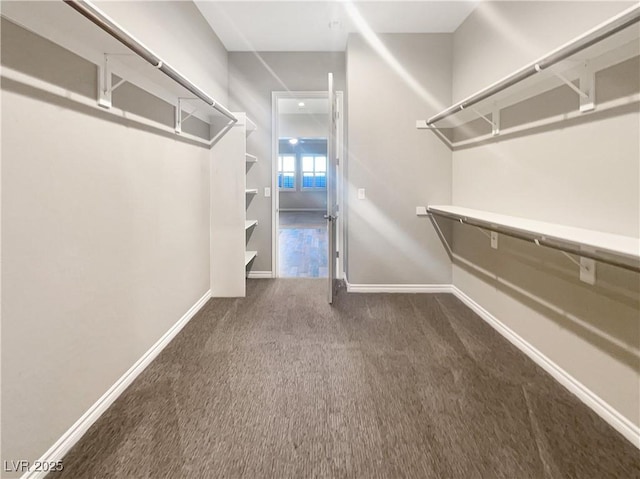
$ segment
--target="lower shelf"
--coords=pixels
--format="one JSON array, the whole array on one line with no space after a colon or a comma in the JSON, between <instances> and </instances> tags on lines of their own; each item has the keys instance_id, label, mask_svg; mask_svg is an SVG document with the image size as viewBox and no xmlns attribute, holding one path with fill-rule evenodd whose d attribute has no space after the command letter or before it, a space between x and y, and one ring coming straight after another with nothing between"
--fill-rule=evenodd
<instances>
[{"instance_id":1,"label":"lower shelf","mask_svg":"<svg viewBox=\"0 0 640 479\"><path fill-rule=\"evenodd\" d=\"M257 255L257 251L245 251L245 266L247 266Z\"/></svg>"}]
</instances>

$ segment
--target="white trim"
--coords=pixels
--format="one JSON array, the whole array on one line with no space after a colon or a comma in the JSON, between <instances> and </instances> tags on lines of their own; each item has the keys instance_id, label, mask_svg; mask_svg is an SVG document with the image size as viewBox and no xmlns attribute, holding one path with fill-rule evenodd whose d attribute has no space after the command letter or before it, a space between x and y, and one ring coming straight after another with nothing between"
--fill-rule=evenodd
<instances>
[{"instance_id":1,"label":"white trim","mask_svg":"<svg viewBox=\"0 0 640 479\"><path fill-rule=\"evenodd\" d=\"M326 208L280 208L279 211L282 212L311 212L322 211L326 211Z\"/></svg>"},{"instance_id":2,"label":"white trim","mask_svg":"<svg viewBox=\"0 0 640 479\"><path fill-rule=\"evenodd\" d=\"M272 102L272 164L271 185L272 199L271 203L272 213L272 227L271 236L273 277L279 277L278 243L279 211L279 191L277 187L278 126L278 99L283 98L328 98L328 91L273 91L271 96ZM346 151L343 139L345 125L343 112L344 96L344 91L335 91L339 107L339 134L338 147L341 154L339 168L339 181L342 186L344 171L343 167L346 155ZM346 212L346 205L341 201L343 197L341 185L338 193L339 197L338 232L338 250L340 254L338 260L338 279L342 279L339 274L343 269L344 256L343 217ZM324 190L304 190L310 192Z\"/></svg>"},{"instance_id":3,"label":"white trim","mask_svg":"<svg viewBox=\"0 0 640 479\"><path fill-rule=\"evenodd\" d=\"M450 291L461 301L478 315L498 332L549 374L627 439L636 447L640 449L640 427L634 424L609 404L550 359L490 313L453 284Z\"/></svg>"},{"instance_id":4,"label":"white trim","mask_svg":"<svg viewBox=\"0 0 640 479\"><path fill-rule=\"evenodd\" d=\"M122 393L145 369L208 301L211 297L210 289L127 371L103 395L57 440L55 444L38 459L39 462L53 462L62 460L65 455L82 437L95 422ZM50 471L30 471L23 475L21 479L33 479L45 477Z\"/></svg>"},{"instance_id":5,"label":"white trim","mask_svg":"<svg viewBox=\"0 0 640 479\"><path fill-rule=\"evenodd\" d=\"M247 273L247 278L252 279L269 279L273 278L273 272L271 271L251 271Z\"/></svg>"},{"instance_id":6,"label":"white trim","mask_svg":"<svg viewBox=\"0 0 640 479\"><path fill-rule=\"evenodd\" d=\"M349 283L345 275L345 281L347 288L347 292L358 293L451 293L453 286L450 284L353 284Z\"/></svg>"}]
</instances>

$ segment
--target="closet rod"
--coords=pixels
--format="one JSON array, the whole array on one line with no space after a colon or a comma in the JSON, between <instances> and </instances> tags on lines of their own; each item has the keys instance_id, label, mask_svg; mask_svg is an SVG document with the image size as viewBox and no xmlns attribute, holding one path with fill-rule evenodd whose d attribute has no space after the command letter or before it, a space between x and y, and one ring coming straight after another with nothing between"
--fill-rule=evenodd
<instances>
[{"instance_id":1,"label":"closet rod","mask_svg":"<svg viewBox=\"0 0 640 479\"><path fill-rule=\"evenodd\" d=\"M238 120L228 109L221 105L160 58L125 30L89 1L83 0L62 0L68 5L84 16L114 38L119 41L139 56L203 101L228 118L235 124Z\"/></svg>"},{"instance_id":2,"label":"closet rod","mask_svg":"<svg viewBox=\"0 0 640 479\"><path fill-rule=\"evenodd\" d=\"M543 235L521 230L517 228L493 223L472 218L465 216L447 212L433 210L429 207L428 212L432 216L434 215L453 220L458 221L463 224L474 226L487 230L492 231L532 243L579 256L589 258L621 268L636 272L640 272L640 266L637 264L632 264L618 259L612 254L603 253L586 250L581 249L579 245L573 244L561 239L549 238Z\"/></svg>"},{"instance_id":3,"label":"closet rod","mask_svg":"<svg viewBox=\"0 0 640 479\"><path fill-rule=\"evenodd\" d=\"M530 64L481 91L459 102L427 120L426 124L431 125L466 108L470 107L528 78L605 39L632 25L640 20L640 5L635 5L603 24L589 31L577 39Z\"/></svg>"}]
</instances>

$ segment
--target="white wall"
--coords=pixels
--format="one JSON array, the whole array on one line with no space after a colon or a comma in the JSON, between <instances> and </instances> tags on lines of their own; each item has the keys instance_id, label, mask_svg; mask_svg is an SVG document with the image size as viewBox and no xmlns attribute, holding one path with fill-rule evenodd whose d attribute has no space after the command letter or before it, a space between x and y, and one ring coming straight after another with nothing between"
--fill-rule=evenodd
<instances>
[{"instance_id":1,"label":"white wall","mask_svg":"<svg viewBox=\"0 0 640 479\"><path fill-rule=\"evenodd\" d=\"M163 134L48 92L2 77L2 107L2 460L37 459L209 289L209 150L171 134ZM199 35L204 23L195 21L193 4L128 3L103 6L149 45L203 85L219 89L218 96L225 94L226 69L211 71L192 69L205 56L222 66L227 57L211 34ZM2 24L2 65L89 98L96 99L96 71L93 65L39 37L4 20ZM117 100L136 102L134 109L157 119L172 111L170 106L147 95L130 91ZM180 59L169 47L170 38L181 41ZM161 31L164 40L154 41Z\"/></svg>"},{"instance_id":2,"label":"white wall","mask_svg":"<svg viewBox=\"0 0 640 479\"><path fill-rule=\"evenodd\" d=\"M599 263L596 287L578 281L578 269L559 253L502 238L499 251L490 250L487 239L472 228L462 227L454 230L454 250L470 263L454 262L453 281L456 286L625 417L629 424L640 425L640 309L638 295L639 275ZM640 148L638 103L515 135L502 137L484 144L454 151L452 204L637 237L639 233L640 203ZM459 100L623 10L629 4L612 2L482 2L454 34L454 100ZM600 101L623 92L639 92L639 65L636 58L597 75L597 96ZM531 100L509 113L512 119L576 110L577 95L565 87Z\"/></svg>"},{"instance_id":3,"label":"white wall","mask_svg":"<svg viewBox=\"0 0 640 479\"><path fill-rule=\"evenodd\" d=\"M452 34L386 34L378 36L386 51L382 54L370 46L361 35L353 34L349 38L347 53L349 154L348 159L348 255L347 276L350 284L447 284L451 282L451 263L437 235L429 223L416 216L416 206L437 203L448 203L451 199L451 151L431 133L415 129L415 121L434 114L451 101L451 78ZM365 188L366 200L357 199L358 188ZM394 68L394 60L405 68L404 72Z\"/></svg>"}]
</instances>

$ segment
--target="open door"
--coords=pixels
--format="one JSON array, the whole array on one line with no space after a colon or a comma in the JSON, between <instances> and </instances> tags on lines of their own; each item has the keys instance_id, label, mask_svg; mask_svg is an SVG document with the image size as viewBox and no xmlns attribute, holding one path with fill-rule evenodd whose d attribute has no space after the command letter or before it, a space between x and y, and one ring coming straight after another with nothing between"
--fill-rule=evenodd
<instances>
[{"instance_id":1,"label":"open door","mask_svg":"<svg viewBox=\"0 0 640 479\"><path fill-rule=\"evenodd\" d=\"M327 209L325 217L327 221L328 243L328 303L332 304L336 292L337 280L337 270L336 266L337 254L337 216L338 212L337 205L337 166L338 162L337 153L337 106L332 73L328 73L329 125L329 131L327 147L327 178L326 182L327 202Z\"/></svg>"}]
</instances>

